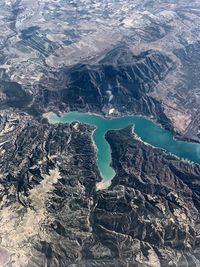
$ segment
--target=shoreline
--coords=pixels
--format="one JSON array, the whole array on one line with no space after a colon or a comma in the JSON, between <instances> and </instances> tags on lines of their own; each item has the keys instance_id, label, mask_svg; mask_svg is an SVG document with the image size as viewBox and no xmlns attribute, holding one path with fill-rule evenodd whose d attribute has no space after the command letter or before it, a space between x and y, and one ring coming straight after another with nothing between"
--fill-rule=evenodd
<instances>
[{"instance_id":1,"label":"shoreline","mask_svg":"<svg viewBox=\"0 0 200 267\"><path fill-rule=\"evenodd\" d=\"M132 115L128 113L126 114L114 116L105 116L102 114L97 113L93 112L85 112L73 111L65 112L60 114L59 112L49 111L50 112L43 113L42 116L43 117L47 119L50 124L54 124L61 123L63 122L59 122L53 123L55 122L50 122L49 118L51 115L55 115L59 118L63 117L67 114L74 113L78 113L83 114L100 117L104 119L104 120L108 120L119 119L127 117L143 118L150 122L154 123L158 126L164 130L168 132L172 135L173 140L177 142L187 142L191 144L200 144L197 140L192 139L181 136L178 132L172 131L171 131L168 129L164 128L162 124L156 121L153 117L151 118L147 116L139 114L134 115L133 113ZM77 120L78 122L83 123L81 122Z\"/></svg>"},{"instance_id":2,"label":"shoreline","mask_svg":"<svg viewBox=\"0 0 200 267\"><path fill-rule=\"evenodd\" d=\"M96 162L99 172L100 176L102 180L96 184L96 188L98 191L100 187L104 189L110 186L111 184L112 179L115 177L116 173L112 166L112 150L105 136L108 131L113 130L119 130L130 125L132 126L132 133L134 134L134 138L140 142L144 144L153 148L159 149L163 151L163 153L168 154L174 157L174 159L175 159L192 164L199 164L199 163L189 159L190 158L184 158L173 153L169 151L165 148L154 145L142 139L135 130L135 126L134 122L131 122L126 125L119 128L111 128L106 131L103 136L103 137L107 143L109 148L109 161L107 166L105 167L110 168L113 170L113 174L111 178L106 178L99 167L98 160L98 155L99 149L97 144L94 139L94 135L97 130L101 127L94 123L82 122L82 121L78 119L74 119L74 120L70 122L66 122L66 123L78 122L80 123L84 123L94 127L96 128L92 131L92 144L94 148L96 155ZM60 114L59 115L54 112L48 112L43 115L43 117L47 119L50 124L54 124L65 123L64 121L59 121L60 118L62 120L65 116L66 115L73 114L93 116L100 118L103 120L108 121L126 118L134 119L135 118L140 118L152 123L159 127L166 132L171 135L173 141L177 142L178 143L189 143L192 145L199 144L194 142L189 142L176 139L170 131L165 129L159 124L151 120L151 119L141 115L124 115L120 117L105 117L101 115L94 113L88 112L90 113L84 113L76 111L66 113ZM57 117L57 122L51 121L51 116L54 116L53 115Z\"/></svg>"}]
</instances>

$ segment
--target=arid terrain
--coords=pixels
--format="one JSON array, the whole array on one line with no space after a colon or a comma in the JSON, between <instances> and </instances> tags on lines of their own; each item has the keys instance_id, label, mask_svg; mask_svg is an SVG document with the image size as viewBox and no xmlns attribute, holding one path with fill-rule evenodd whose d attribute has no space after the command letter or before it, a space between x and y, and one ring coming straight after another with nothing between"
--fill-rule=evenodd
<instances>
[{"instance_id":1,"label":"arid terrain","mask_svg":"<svg viewBox=\"0 0 200 267\"><path fill-rule=\"evenodd\" d=\"M178 139L200 142L200 1L166 0L157 1L121 0L34 0L1 0L0 5L0 208L0 267L113 267L200 267L200 166L177 158L141 142L132 133L130 127L117 131L108 131L106 138L110 145L112 153L112 165L117 173L108 188L102 189L97 186L101 178L96 162L96 152L92 139L93 128L79 123L68 125L50 124L43 116L48 112L59 114L70 111L90 112L108 116L121 116L125 114L142 115L158 123L173 133Z\"/></svg>"}]
</instances>

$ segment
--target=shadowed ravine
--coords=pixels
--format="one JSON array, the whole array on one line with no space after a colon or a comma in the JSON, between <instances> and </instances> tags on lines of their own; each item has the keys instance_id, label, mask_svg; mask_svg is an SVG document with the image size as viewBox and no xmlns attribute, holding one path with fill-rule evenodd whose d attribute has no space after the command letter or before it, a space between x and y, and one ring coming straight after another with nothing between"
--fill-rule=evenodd
<instances>
[{"instance_id":1,"label":"shadowed ravine","mask_svg":"<svg viewBox=\"0 0 200 267\"><path fill-rule=\"evenodd\" d=\"M158 125L151 121L145 118L138 116L126 116L118 118L107 119L103 117L97 115L84 113L74 112L69 112L60 117L52 113L47 116L50 123L70 123L78 121L82 123L91 125L97 127L93 134L93 140L97 148L97 164L102 177L104 182L109 181L115 176L115 172L111 166L111 154L109 145L105 138L106 131L120 129L132 124L134 129L134 133L144 142L153 146L161 148L165 150L166 152L171 153L178 157L191 161L195 163L200 163L200 144L180 141L175 140L170 132L162 128Z\"/></svg>"}]
</instances>

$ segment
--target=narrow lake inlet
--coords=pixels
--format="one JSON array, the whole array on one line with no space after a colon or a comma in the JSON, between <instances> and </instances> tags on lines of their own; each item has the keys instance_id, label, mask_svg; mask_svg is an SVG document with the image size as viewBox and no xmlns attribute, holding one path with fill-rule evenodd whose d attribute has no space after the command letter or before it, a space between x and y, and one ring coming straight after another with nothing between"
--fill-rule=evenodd
<instances>
[{"instance_id":1,"label":"narrow lake inlet","mask_svg":"<svg viewBox=\"0 0 200 267\"><path fill-rule=\"evenodd\" d=\"M53 124L60 123L70 123L78 121L79 122L90 125L95 126L96 128L93 134L93 140L96 146L97 150L97 164L104 183L109 184L115 174L114 170L111 166L111 154L110 147L108 143L105 138L106 132L110 130L116 130L121 129L131 124L134 125L134 133L144 142L156 147L164 149L166 152L171 153L180 158L182 158L200 164L200 144L196 143L187 142L181 141L174 139L172 134L155 123L143 117L139 116L126 116L115 118L108 119L97 115L86 113L73 112L69 112L64 114L60 117L53 113L47 116L49 122Z\"/></svg>"}]
</instances>

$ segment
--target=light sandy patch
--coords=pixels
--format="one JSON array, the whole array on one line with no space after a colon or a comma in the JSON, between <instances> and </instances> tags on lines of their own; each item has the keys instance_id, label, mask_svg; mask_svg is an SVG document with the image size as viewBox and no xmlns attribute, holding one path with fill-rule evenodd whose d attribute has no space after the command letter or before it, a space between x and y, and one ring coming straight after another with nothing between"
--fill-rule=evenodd
<instances>
[{"instance_id":1,"label":"light sandy patch","mask_svg":"<svg viewBox=\"0 0 200 267\"><path fill-rule=\"evenodd\" d=\"M50 170L50 175L42 175L44 176L44 180L37 186L31 190L30 199L34 207L35 207L38 209L43 208L45 203L45 199L47 198L48 191L49 193L53 188L53 184L57 183L58 179L62 178L61 177L58 168L54 168L56 169Z\"/></svg>"},{"instance_id":2,"label":"light sandy patch","mask_svg":"<svg viewBox=\"0 0 200 267\"><path fill-rule=\"evenodd\" d=\"M165 107L165 112L167 115L171 120L173 124L174 128L180 132L182 132L186 131L186 130L189 125L191 121L191 115L186 113L185 112L173 109L174 108Z\"/></svg>"},{"instance_id":3,"label":"light sandy patch","mask_svg":"<svg viewBox=\"0 0 200 267\"><path fill-rule=\"evenodd\" d=\"M55 41L56 42L66 40L66 38L67 38L65 34L47 34L47 37L49 40L54 42Z\"/></svg>"},{"instance_id":4,"label":"light sandy patch","mask_svg":"<svg viewBox=\"0 0 200 267\"><path fill-rule=\"evenodd\" d=\"M49 118L54 114L56 113L51 112L47 112L42 115L45 119L46 118L49 122Z\"/></svg>"},{"instance_id":5,"label":"light sandy patch","mask_svg":"<svg viewBox=\"0 0 200 267\"><path fill-rule=\"evenodd\" d=\"M114 113L115 111L115 109L113 108L109 110L109 115Z\"/></svg>"},{"instance_id":6,"label":"light sandy patch","mask_svg":"<svg viewBox=\"0 0 200 267\"><path fill-rule=\"evenodd\" d=\"M102 190L107 188L111 185L111 181L103 181L96 184L96 190Z\"/></svg>"},{"instance_id":7,"label":"light sandy patch","mask_svg":"<svg viewBox=\"0 0 200 267\"><path fill-rule=\"evenodd\" d=\"M148 254L149 264L148 262L147 266L152 267L160 267L160 262L157 255L154 251L155 250L151 249L149 251L148 249L149 256Z\"/></svg>"},{"instance_id":8,"label":"light sandy patch","mask_svg":"<svg viewBox=\"0 0 200 267\"><path fill-rule=\"evenodd\" d=\"M23 267L27 265L32 253L32 244L39 239L47 238L45 230L41 230L46 223L47 213L45 205L46 200L49 198L49 193L54 189L53 184L57 182L60 177L60 173L58 168L56 168L52 170L51 169L49 175L43 175L44 180L40 184L33 188L30 192L29 200L31 204L30 207L24 208L20 203L15 203L9 206L4 206L2 209L2 214L0 222L0 227L1 245L9 251L11 260L13 262L12 267ZM6 203L6 197L2 198L2 203ZM0 259L0 263L3 262L5 257ZM48 218L48 223L50 222L50 218ZM4 266L1 263L0 266Z\"/></svg>"}]
</instances>

